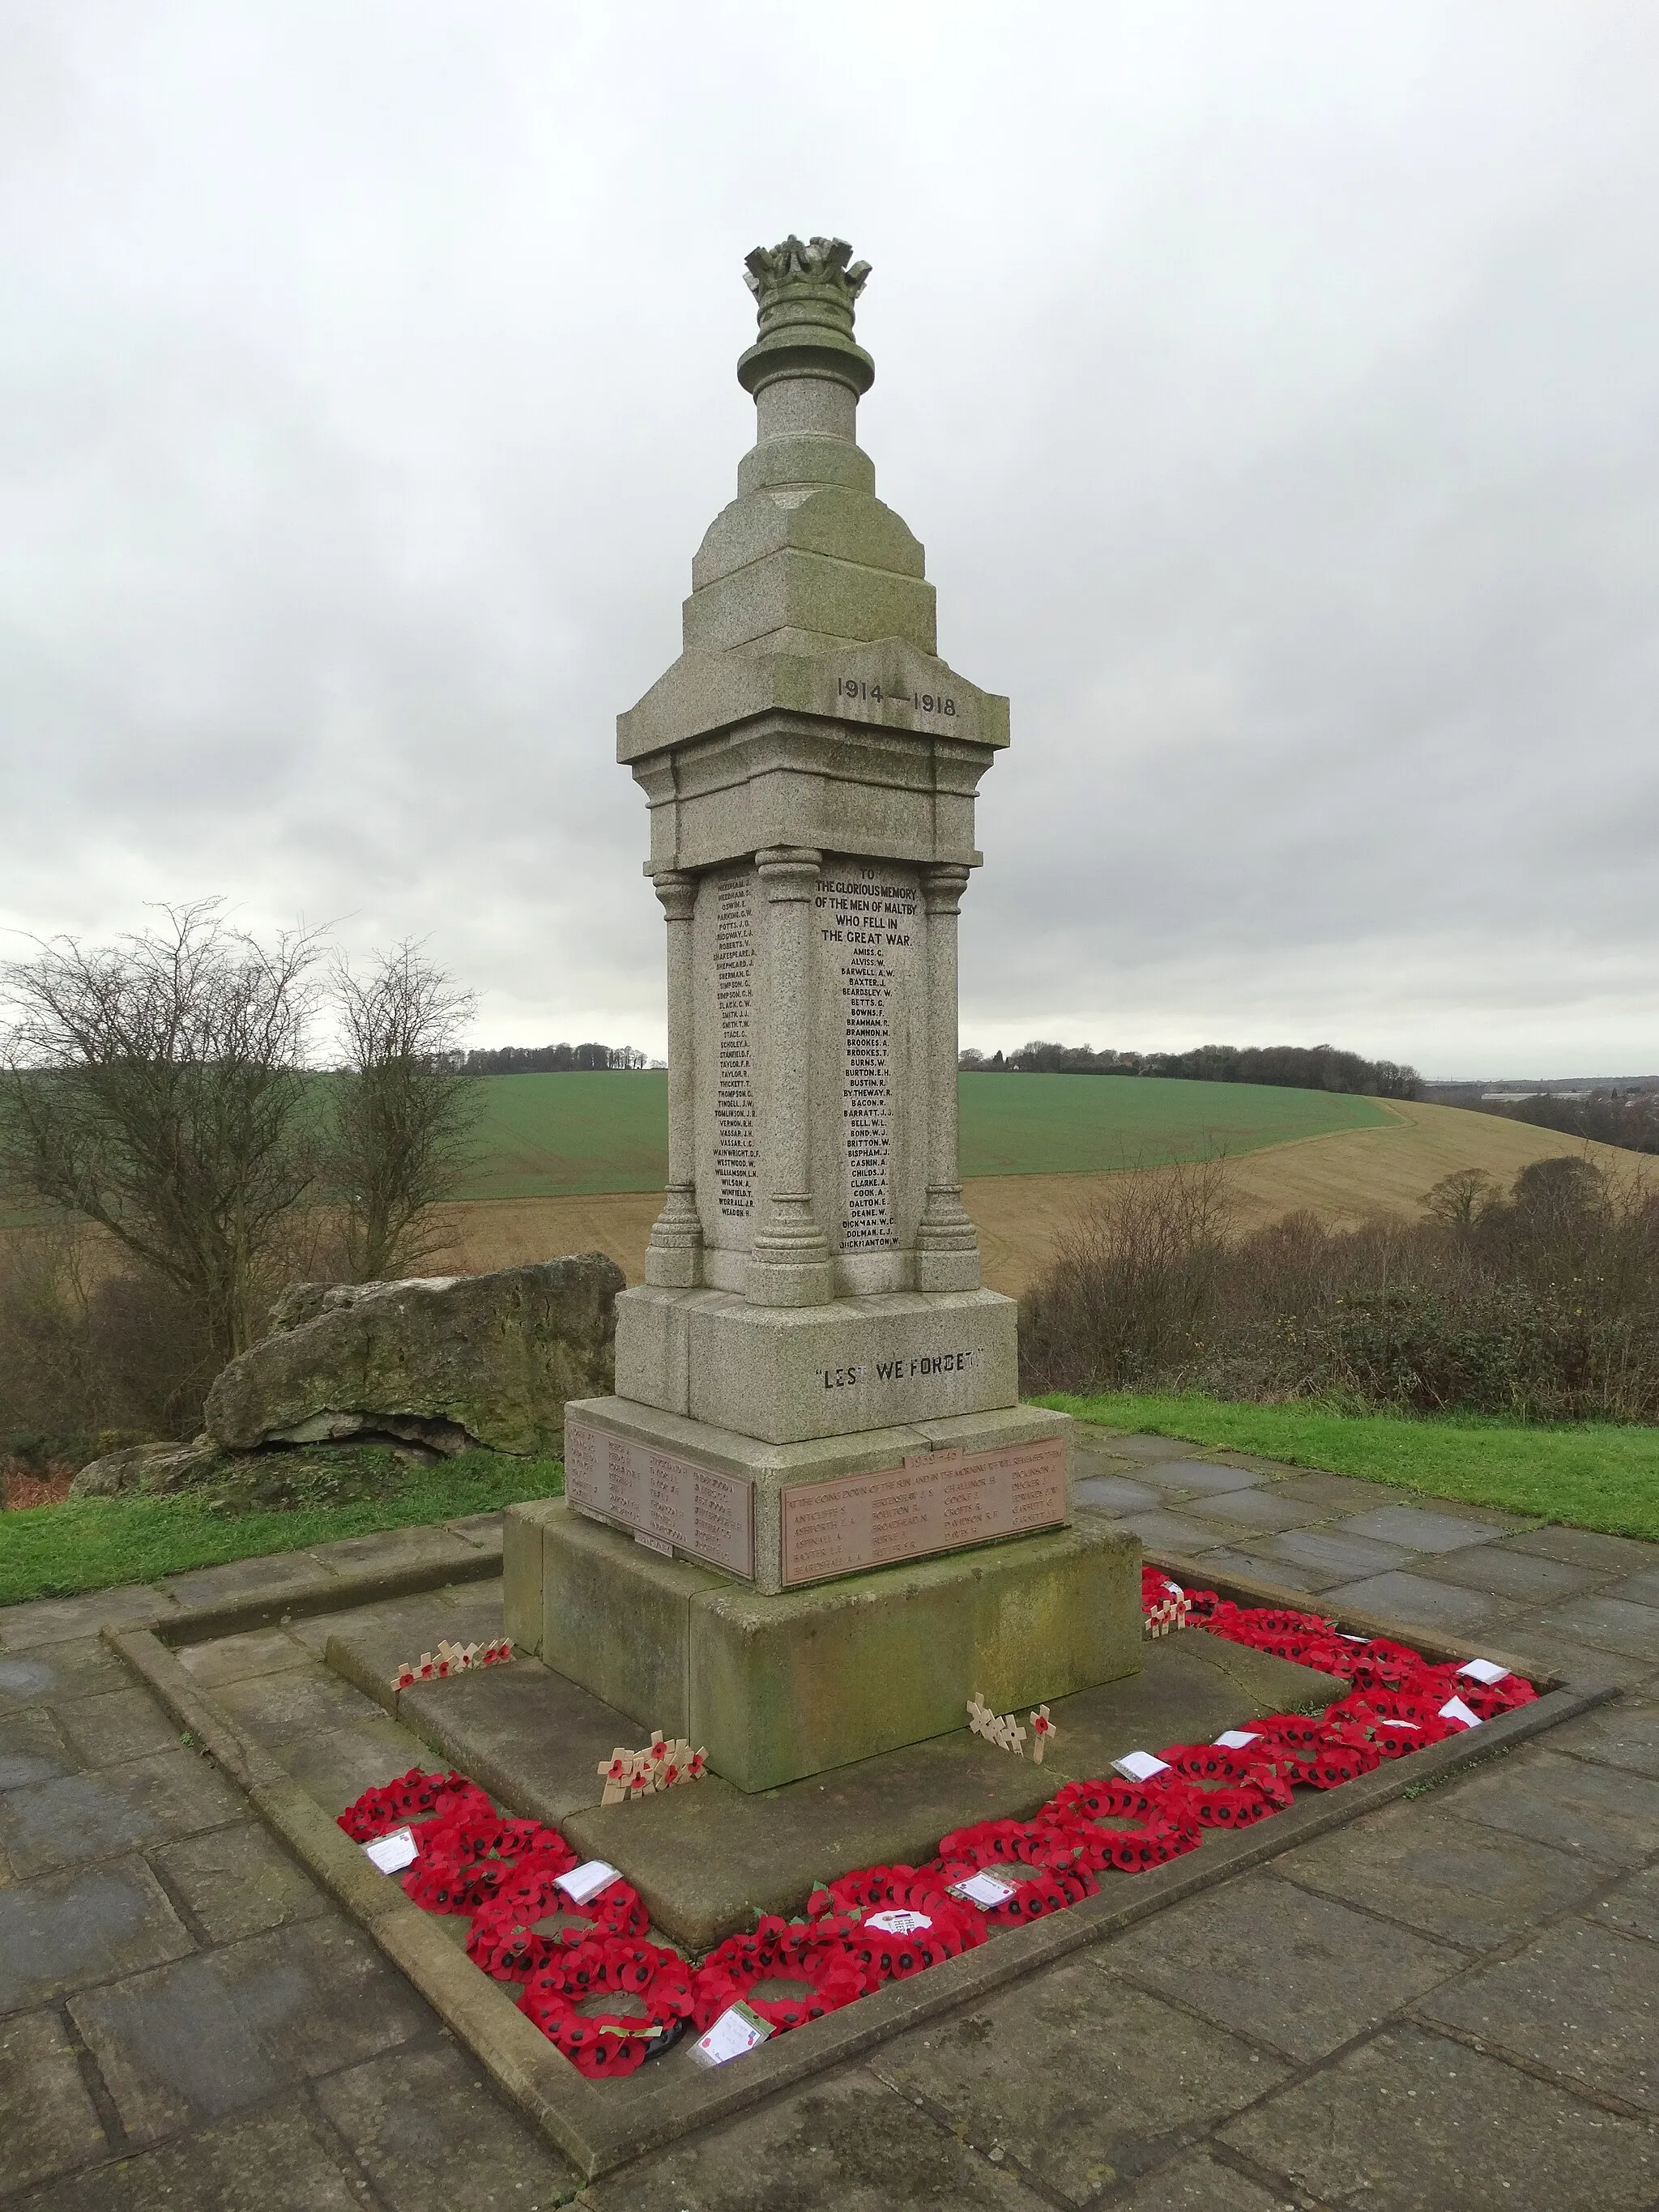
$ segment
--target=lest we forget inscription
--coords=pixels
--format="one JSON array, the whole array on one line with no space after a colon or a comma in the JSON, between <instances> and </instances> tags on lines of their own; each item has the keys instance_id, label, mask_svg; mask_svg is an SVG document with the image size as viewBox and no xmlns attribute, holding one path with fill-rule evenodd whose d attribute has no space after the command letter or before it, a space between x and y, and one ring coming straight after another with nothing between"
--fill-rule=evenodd
<instances>
[{"instance_id":1,"label":"lest we forget inscription","mask_svg":"<svg viewBox=\"0 0 1659 2212\"><path fill-rule=\"evenodd\" d=\"M574 1508L624 1525L658 1547L682 1553L752 1580L754 1573L753 1495L751 1482L599 1429L568 1414L565 1427L566 1498Z\"/></svg>"},{"instance_id":2,"label":"lest we forget inscription","mask_svg":"<svg viewBox=\"0 0 1659 2212\"><path fill-rule=\"evenodd\" d=\"M908 1456L901 1468L785 1488L781 1493L781 1583L787 1587L941 1553L1062 1523L1068 1510L1064 1437L1053 1437L979 1452L942 1450Z\"/></svg>"}]
</instances>

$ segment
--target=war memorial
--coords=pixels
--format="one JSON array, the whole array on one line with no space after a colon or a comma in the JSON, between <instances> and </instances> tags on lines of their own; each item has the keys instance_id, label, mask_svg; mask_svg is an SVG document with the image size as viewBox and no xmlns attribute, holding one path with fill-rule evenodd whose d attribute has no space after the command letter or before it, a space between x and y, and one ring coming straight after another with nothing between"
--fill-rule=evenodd
<instances>
[{"instance_id":1,"label":"war memorial","mask_svg":"<svg viewBox=\"0 0 1659 2212\"><path fill-rule=\"evenodd\" d=\"M707 1745L714 1771L754 1792L956 1729L976 1691L998 1710L1039 1703L1134 1672L1140 1655L1138 1546L1122 1533L1073 1517L1066 1417L1018 1404L1015 1303L981 1286L978 1239L960 1200L957 1116L958 907L975 867L976 792L1009 736L1008 702L961 677L937 655L934 597L918 539L876 495L873 465L857 443L857 407L875 372L853 328L866 269L840 240L789 241L748 257L759 332L737 368L757 406L757 440L695 558L680 659L618 723L618 750L650 806L649 877L667 921L670 1185L647 1253L646 1282L617 1298L615 1395L566 1407L566 1497L509 1519L507 1623L518 1644L631 1717Z\"/></svg>"},{"instance_id":2,"label":"war memorial","mask_svg":"<svg viewBox=\"0 0 1659 2212\"><path fill-rule=\"evenodd\" d=\"M1623 1880L1651 1850L1650 1743L1589 1650L1559 1642L1553 1587L1585 1532L1421 1509L1369 1485L1152 1437L1109 1438L1018 1401L1015 1305L986 1289L957 1173L957 922L975 868L977 788L1009 738L1008 705L939 659L921 545L876 495L855 422L874 368L854 333L865 270L836 240L789 240L748 257L759 329L738 371L757 404L757 441L695 560L681 658L619 722L619 749L650 809L648 877L667 923L671 1171L639 1286L596 1254L460 1279L297 1288L284 1318L214 1386L222 1443L249 1453L393 1421L528 1454L563 1405L563 1495L7 1613L0 1628L0 1702L26 1700L0 1802L0 1999L11 2075L6 2182L107 2166L121 2205L176 2201L185 2144L191 2203L259 2204L290 2171L307 2204L363 2200L362 2174L394 2177L386 2203L539 2201L654 2205L1039 2202L1243 2203L1287 2201L1325 2161L1320 2203L1373 2194L1379 2171L1429 2179L1389 2203L1465 2202L1471 2162L1552 2203L1650 2201L1639 2083L1609 2009L1646 1933L1582 1918L1566 1978L1557 1947L1566 1911L1626 1911ZM1390 1589L1468 1600L1534 1586L1540 1661L1471 1646L1463 1613L1377 1614ZM1234 1547L1255 1528L1367 1577L1310 1591ZM1591 2117L1556 2039L1560 1991L1602 2039ZM316 2112L363 2153L350 2185L316 2182ZM435 1399L410 1396L412 1348L443 1376ZM1370 1575L1386 1535L1420 1572ZM1629 1545L1602 1559L1605 1585L1647 1556ZM287 2074L304 2096L261 2134Z\"/></svg>"}]
</instances>

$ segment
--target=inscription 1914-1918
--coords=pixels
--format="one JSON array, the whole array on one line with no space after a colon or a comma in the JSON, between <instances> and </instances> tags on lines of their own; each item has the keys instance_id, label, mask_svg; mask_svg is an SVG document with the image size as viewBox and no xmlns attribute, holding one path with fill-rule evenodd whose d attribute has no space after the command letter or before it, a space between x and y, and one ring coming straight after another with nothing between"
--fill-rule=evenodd
<instances>
[{"instance_id":1,"label":"inscription 1914-1918","mask_svg":"<svg viewBox=\"0 0 1659 2212\"><path fill-rule=\"evenodd\" d=\"M915 883L884 875L876 867L860 866L824 874L816 902L820 938L839 989L843 1014L842 1115L844 1134L843 1205L839 1227L840 1249L848 1253L895 1249L901 1241L895 1205L895 1015L902 1022L908 1008L908 981L915 951L919 898Z\"/></svg>"}]
</instances>

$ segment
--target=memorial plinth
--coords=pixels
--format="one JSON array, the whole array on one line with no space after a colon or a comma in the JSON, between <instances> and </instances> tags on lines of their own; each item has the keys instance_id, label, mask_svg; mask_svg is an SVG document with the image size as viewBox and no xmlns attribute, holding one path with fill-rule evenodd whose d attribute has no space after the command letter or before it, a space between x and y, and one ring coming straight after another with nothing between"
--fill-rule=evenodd
<instances>
[{"instance_id":1,"label":"memorial plinth","mask_svg":"<svg viewBox=\"0 0 1659 2212\"><path fill-rule=\"evenodd\" d=\"M617 1395L567 1408L567 1504L508 1515L508 1625L516 1639L641 1722L708 1741L714 1766L752 1790L957 1725L975 1690L1005 1705L1091 1686L1139 1664L1138 1554L1131 1538L1082 1538L1071 1528L1064 1417L1018 1405L1015 1304L981 1286L977 1236L961 1204L957 1127L957 920L971 869L977 783L1008 738L1008 702L959 678L936 653L933 596L918 540L874 495L874 469L856 442L856 407L875 370L852 333L866 269L839 240L789 241L748 257L759 330L738 372L757 404L757 440L695 560L680 658L618 725L618 749L650 804L650 876L668 922L669 1188L647 1254L646 1282L617 1299ZM692 1652L691 1615L723 1620L768 1682ZM864 1686L897 1666L918 1686L878 1725ZM633 1607L637 1621L621 1672L593 1656ZM831 1651L848 1723L825 1723ZM681 1597L665 1601L664 1573L688 1578Z\"/></svg>"}]
</instances>

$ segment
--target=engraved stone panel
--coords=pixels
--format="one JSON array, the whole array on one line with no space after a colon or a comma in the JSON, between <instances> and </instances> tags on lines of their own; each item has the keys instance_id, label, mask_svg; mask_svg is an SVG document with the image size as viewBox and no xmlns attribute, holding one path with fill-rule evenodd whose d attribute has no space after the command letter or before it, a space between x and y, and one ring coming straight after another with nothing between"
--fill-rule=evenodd
<instances>
[{"instance_id":1,"label":"engraved stone panel","mask_svg":"<svg viewBox=\"0 0 1659 2212\"><path fill-rule=\"evenodd\" d=\"M759 1011L761 939L757 881L752 866L707 876L699 889L694 923L694 1002L697 1054L696 1148L698 1200L706 1243L718 1249L747 1251L759 1198L761 1070L759 1061L763 1025Z\"/></svg>"},{"instance_id":2,"label":"engraved stone panel","mask_svg":"<svg viewBox=\"0 0 1659 2212\"><path fill-rule=\"evenodd\" d=\"M781 1492L781 1582L786 1588L948 1551L1063 1523L1067 1508L1065 1442L1057 1437L982 1452L938 1451L910 1456L902 1467L813 1484L793 1484Z\"/></svg>"},{"instance_id":3,"label":"engraved stone panel","mask_svg":"<svg viewBox=\"0 0 1659 2212\"><path fill-rule=\"evenodd\" d=\"M923 932L925 924L916 872L896 865L826 854L815 907L817 1000L820 1218L832 1250L851 1264L850 1290L902 1287L892 1262L873 1267L876 1255L896 1255L913 1248L920 1208L923 1120L916 1088L925 1035Z\"/></svg>"},{"instance_id":4,"label":"engraved stone panel","mask_svg":"<svg viewBox=\"0 0 1659 2212\"><path fill-rule=\"evenodd\" d=\"M752 1580L754 1573L753 1484L659 1449L620 1437L568 1413L565 1431L566 1498L572 1507L628 1527L657 1548L667 1548Z\"/></svg>"}]
</instances>

